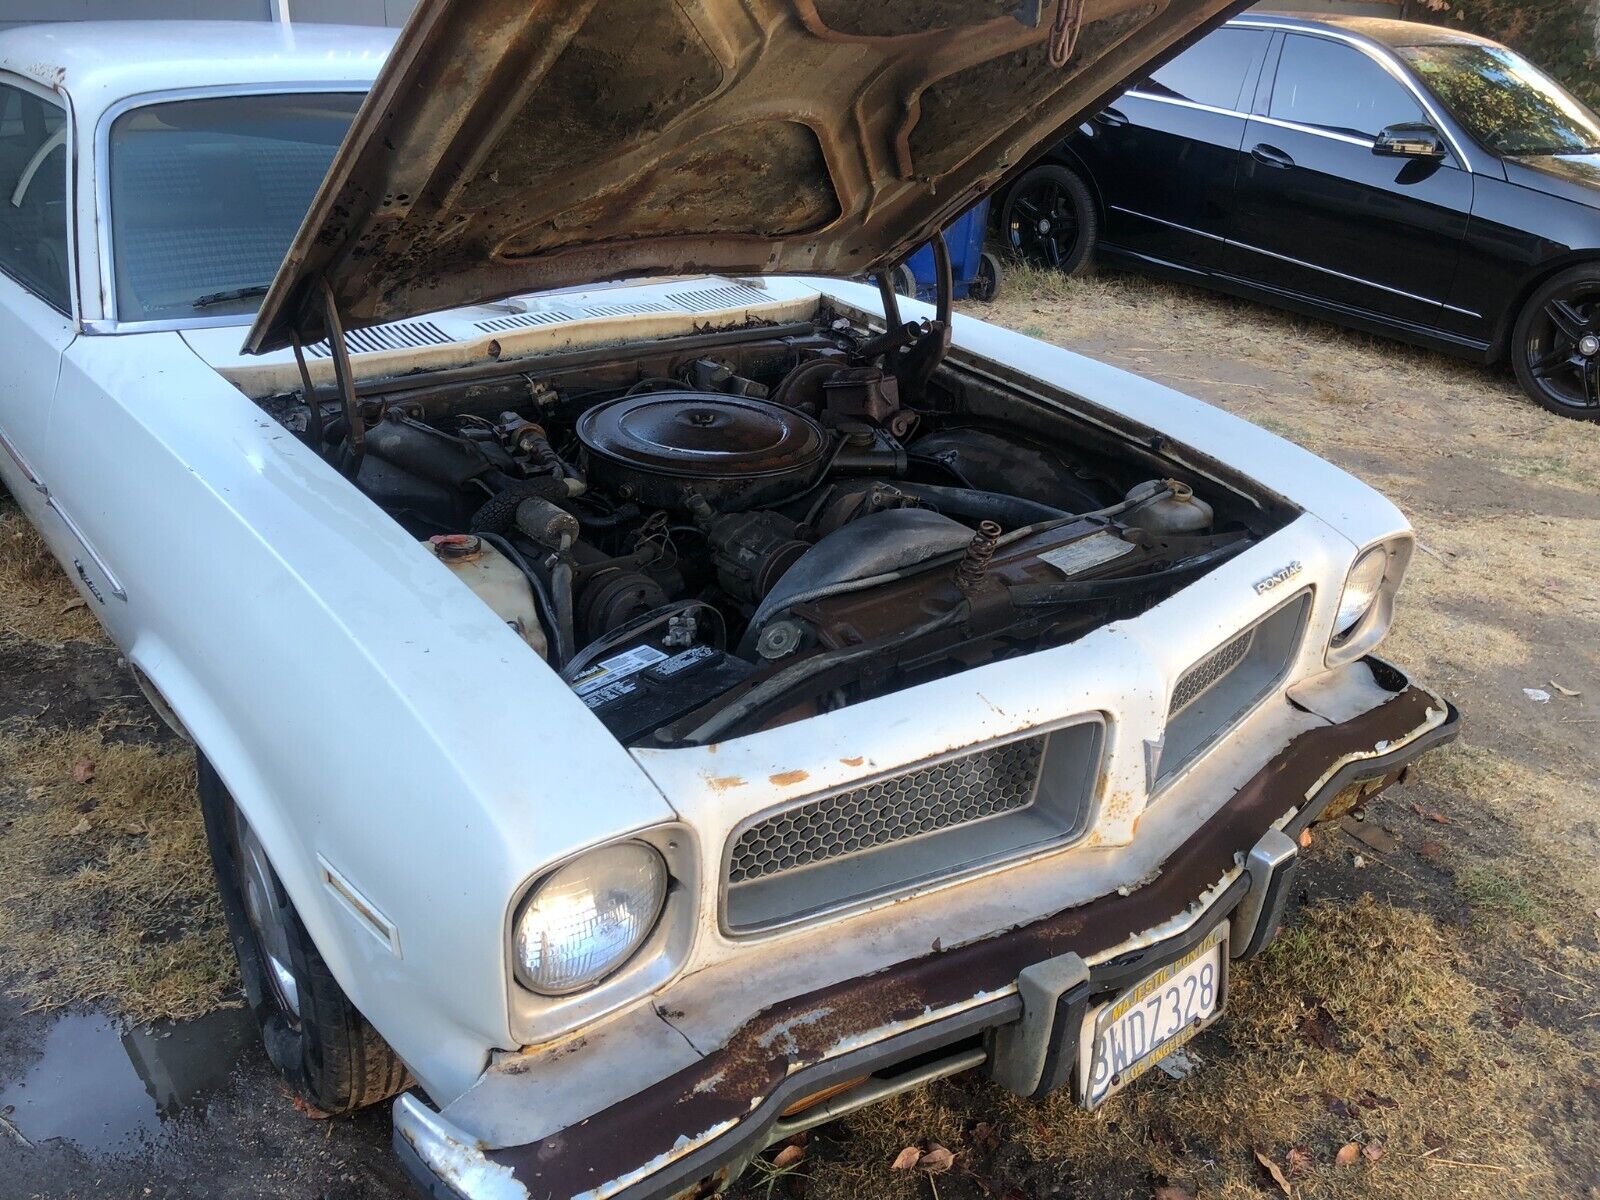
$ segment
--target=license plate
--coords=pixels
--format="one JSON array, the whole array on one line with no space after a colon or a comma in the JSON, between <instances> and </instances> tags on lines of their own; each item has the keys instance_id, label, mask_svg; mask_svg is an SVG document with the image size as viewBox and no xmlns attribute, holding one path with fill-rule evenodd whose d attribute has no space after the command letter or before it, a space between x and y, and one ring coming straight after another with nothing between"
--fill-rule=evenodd
<instances>
[{"instance_id":1,"label":"license plate","mask_svg":"<svg viewBox=\"0 0 1600 1200\"><path fill-rule=\"evenodd\" d=\"M1222 1013L1227 964L1226 926L1224 922L1184 957L1156 971L1114 999L1087 1013L1080 1038L1079 1102L1091 1111L1193 1037Z\"/></svg>"}]
</instances>

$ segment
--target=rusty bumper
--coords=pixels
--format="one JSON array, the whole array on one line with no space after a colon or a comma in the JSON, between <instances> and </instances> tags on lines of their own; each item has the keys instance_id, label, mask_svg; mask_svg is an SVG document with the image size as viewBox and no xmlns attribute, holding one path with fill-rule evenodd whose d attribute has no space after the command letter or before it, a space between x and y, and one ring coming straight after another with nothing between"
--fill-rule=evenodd
<instances>
[{"instance_id":1,"label":"rusty bumper","mask_svg":"<svg viewBox=\"0 0 1600 1200\"><path fill-rule=\"evenodd\" d=\"M784 1001L755 1015L728 1043L667 1078L541 1142L497 1149L473 1145L412 1095L396 1103L396 1151L423 1192L439 1200L515 1200L523 1196L645 1199L673 1196L722 1176L778 1137L876 1098L983 1062L999 1077L1018 1074L1018 1063L997 1063L997 1053L1018 1043L1014 1035L1025 1012L1017 978L1028 967L1073 956L1093 965L1076 999L1098 999L1183 953L1223 921L1231 920L1233 955L1246 957L1268 945L1281 917L1297 835L1336 803L1345 808L1401 779L1412 760L1457 736L1460 717L1454 707L1372 659L1373 673L1392 697L1352 720L1304 732L1246 782L1231 800L1169 857L1154 880L1126 895L1115 893L990 939L908 961L893 968ZM1049 1062L1022 1066L1047 1073L1039 1092L1071 1071L1058 1042ZM856 1083L801 1114L797 1103L850 1080Z\"/></svg>"}]
</instances>

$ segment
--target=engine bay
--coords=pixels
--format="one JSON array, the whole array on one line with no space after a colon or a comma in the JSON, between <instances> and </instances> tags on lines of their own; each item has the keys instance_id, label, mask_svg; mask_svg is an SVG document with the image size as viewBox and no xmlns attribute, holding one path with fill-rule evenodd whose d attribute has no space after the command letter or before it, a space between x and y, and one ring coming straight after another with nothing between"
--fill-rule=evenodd
<instances>
[{"instance_id":1,"label":"engine bay","mask_svg":"<svg viewBox=\"0 0 1600 1200\"><path fill-rule=\"evenodd\" d=\"M813 715L971 667L1057 645L1146 610L1292 518L1288 506L1214 464L1187 461L1158 434L1104 420L950 355L945 321L892 322L886 333L824 307L812 322L731 329L363 383L354 410L319 390L266 405L421 541L554 668L601 722L625 745L697 745Z\"/></svg>"}]
</instances>

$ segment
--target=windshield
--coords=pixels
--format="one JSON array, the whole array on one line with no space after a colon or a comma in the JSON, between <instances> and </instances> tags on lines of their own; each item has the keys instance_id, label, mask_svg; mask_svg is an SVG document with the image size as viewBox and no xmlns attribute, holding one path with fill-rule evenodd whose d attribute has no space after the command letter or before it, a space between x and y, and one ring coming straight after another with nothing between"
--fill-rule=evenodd
<instances>
[{"instance_id":1,"label":"windshield","mask_svg":"<svg viewBox=\"0 0 1600 1200\"><path fill-rule=\"evenodd\" d=\"M230 96L178 101L135 108L113 122L108 151L111 239L119 320L141 320L253 313L283 259L363 97L357 93Z\"/></svg>"},{"instance_id":2,"label":"windshield","mask_svg":"<svg viewBox=\"0 0 1600 1200\"><path fill-rule=\"evenodd\" d=\"M1600 119L1559 85L1512 51L1498 47L1471 45L1428 45L1397 48L1426 84L1473 135L1488 148L1502 155L1574 154L1600 150Z\"/></svg>"}]
</instances>

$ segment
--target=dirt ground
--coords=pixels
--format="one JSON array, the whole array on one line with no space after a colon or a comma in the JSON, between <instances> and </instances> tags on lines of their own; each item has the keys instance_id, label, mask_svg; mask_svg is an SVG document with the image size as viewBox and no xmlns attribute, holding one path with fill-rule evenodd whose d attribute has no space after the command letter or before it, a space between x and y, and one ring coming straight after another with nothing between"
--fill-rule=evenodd
<instances>
[{"instance_id":1,"label":"dirt ground","mask_svg":"<svg viewBox=\"0 0 1600 1200\"><path fill-rule=\"evenodd\" d=\"M1234 972L1228 1017L1192 1045L1199 1068L1180 1080L1154 1072L1092 1117L1059 1100L1033 1107L967 1076L824 1128L740 1185L742 1196L1181 1200L1185 1197L1600 1197L1600 494L1597 430L1547 415L1520 396L1507 376L1199 292L1120 275L1075 282L1014 270L994 305L969 311L1168 383L1264 425L1345 467L1394 498L1418 526L1419 548L1386 653L1459 703L1468 722L1462 743L1430 761L1411 784L1313 845L1288 932L1265 957ZM192 763L156 719L9 499L0 499L0 979L0 1195L44 1197L389 1197L407 1194L388 1152L387 1114L321 1123L299 1113L273 1079L238 1007L189 792ZM936 1170L892 1165L911 1146Z\"/></svg>"}]
</instances>

